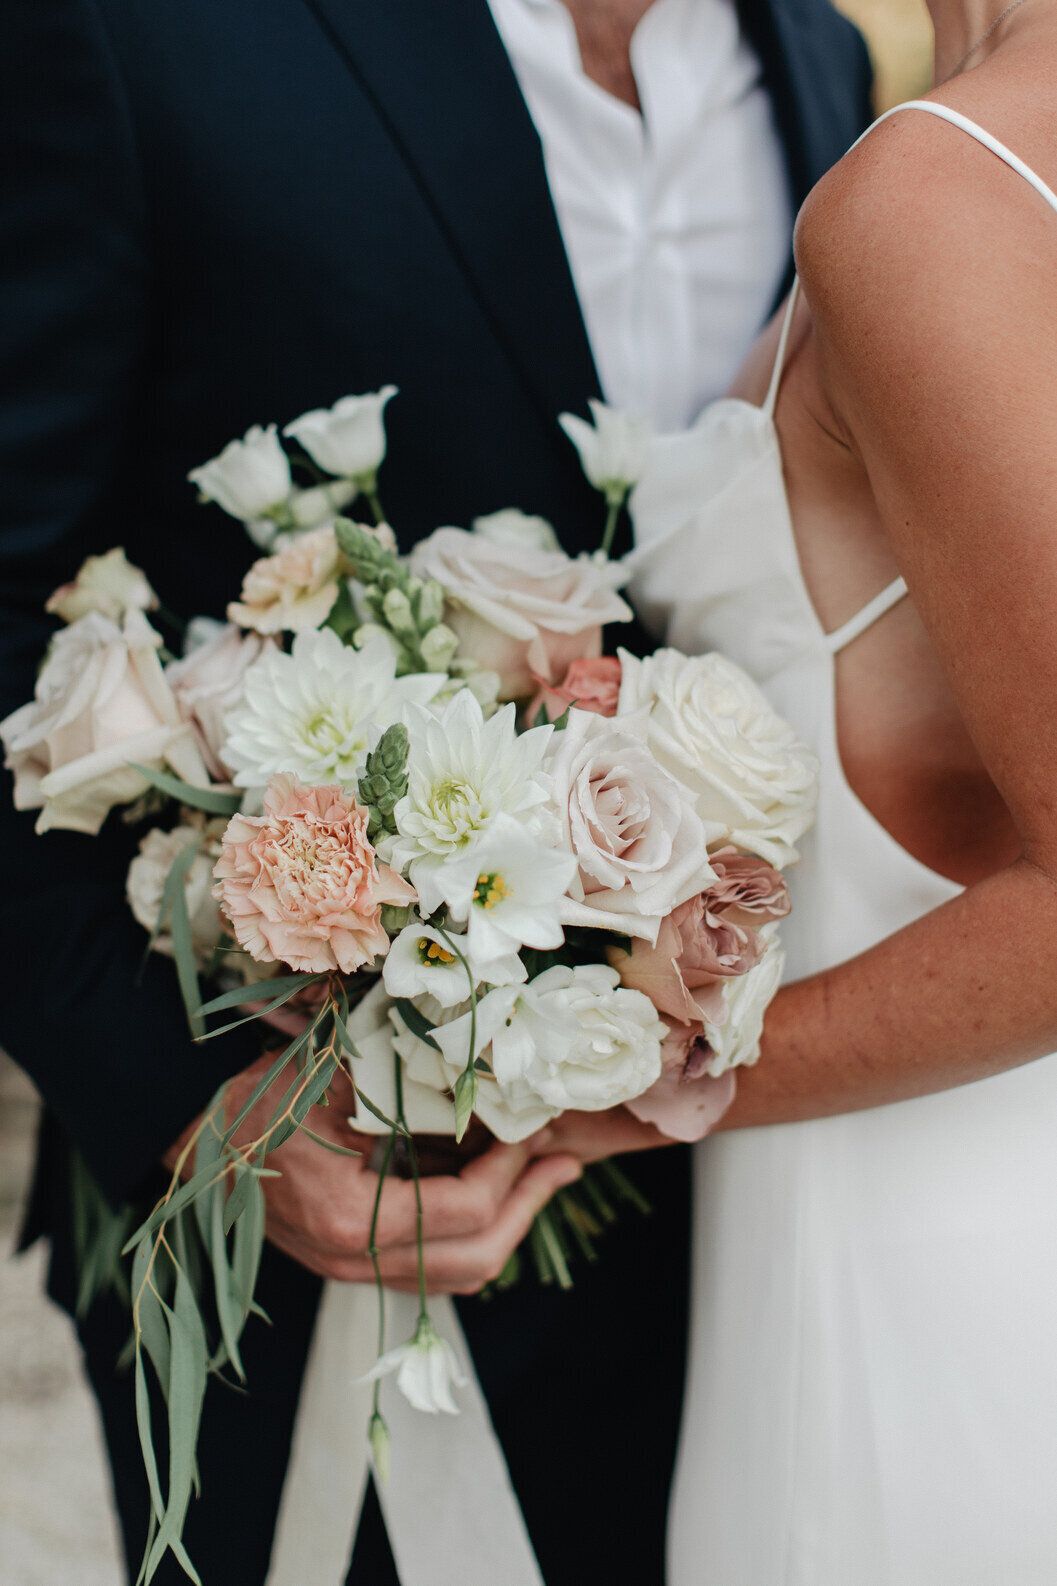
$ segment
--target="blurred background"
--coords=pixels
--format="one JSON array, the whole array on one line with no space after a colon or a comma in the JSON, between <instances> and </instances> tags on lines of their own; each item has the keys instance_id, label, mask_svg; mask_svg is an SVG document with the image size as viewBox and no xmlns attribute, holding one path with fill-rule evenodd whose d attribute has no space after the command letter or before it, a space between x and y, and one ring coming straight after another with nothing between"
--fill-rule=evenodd
<instances>
[{"instance_id":1,"label":"blurred background","mask_svg":"<svg viewBox=\"0 0 1057 1586\"><path fill-rule=\"evenodd\" d=\"M94 1407L83 1381L72 1328L65 1316L47 1303L42 1294L44 1255L40 1249L11 1260L30 1162L37 1107L31 1085L0 1052L0 1583L4 1586L123 1586L104 1470L104 1453ZM931 28L921 0L842 0L841 7L866 33L876 71L878 112L926 90L931 77Z\"/></svg>"}]
</instances>

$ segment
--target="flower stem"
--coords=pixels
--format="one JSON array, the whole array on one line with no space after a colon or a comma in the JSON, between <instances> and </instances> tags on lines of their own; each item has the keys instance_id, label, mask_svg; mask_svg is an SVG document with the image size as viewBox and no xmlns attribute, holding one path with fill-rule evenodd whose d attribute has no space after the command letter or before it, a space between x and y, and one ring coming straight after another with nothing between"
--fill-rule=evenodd
<instances>
[{"instance_id":1,"label":"flower stem","mask_svg":"<svg viewBox=\"0 0 1057 1586\"><path fill-rule=\"evenodd\" d=\"M372 486L362 491L369 506L376 526L387 522L376 486Z\"/></svg>"},{"instance_id":2,"label":"flower stem","mask_svg":"<svg viewBox=\"0 0 1057 1586\"><path fill-rule=\"evenodd\" d=\"M380 1270L379 1255L376 1238L382 1192L397 1137L396 1131L390 1133L378 1175L378 1182L374 1200L370 1227L368 1252L373 1267L378 1298L378 1356L385 1352L385 1290ZM379 1414L380 1394L380 1382L376 1381L374 1386L372 1410L375 1415Z\"/></svg>"},{"instance_id":3,"label":"flower stem","mask_svg":"<svg viewBox=\"0 0 1057 1586\"><path fill-rule=\"evenodd\" d=\"M601 552L603 556L609 558L625 497L621 496L620 498L609 498L606 521L601 546Z\"/></svg>"},{"instance_id":4,"label":"flower stem","mask_svg":"<svg viewBox=\"0 0 1057 1586\"><path fill-rule=\"evenodd\" d=\"M423 1210L419 1166L415 1141L408 1127L404 1109L402 1062L400 1055L394 1052L396 1103L396 1119L402 1130L407 1143L408 1158L414 1187L416 1206L416 1232L419 1302L419 1323L429 1320L424 1259Z\"/></svg>"}]
</instances>

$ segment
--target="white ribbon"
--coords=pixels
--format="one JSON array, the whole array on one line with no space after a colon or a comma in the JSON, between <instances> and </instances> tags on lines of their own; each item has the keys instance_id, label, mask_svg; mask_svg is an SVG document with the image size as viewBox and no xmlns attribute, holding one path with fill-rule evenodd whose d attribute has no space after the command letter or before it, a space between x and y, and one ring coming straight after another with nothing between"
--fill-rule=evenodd
<instances>
[{"instance_id":1,"label":"white ribbon","mask_svg":"<svg viewBox=\"0 0 1057 1586\"><path fill-rule=\"evenodd\" d=\"M387 1486L378 1483L379 1497L401 1586L466 1586L467 1581L502 1581L504 1586L545 1586L453 1302L445 1297L431 1300L430 1313L437 1332L452 1345L467 1381L456 1393L459 1416L416 1412L389 1383L384 1410L391 1436L391 1475ZM266 1586L344 1586L360 1516L369 1468L367 1434L373 1385L357 1380L376 1360L377 1296L373 1287L325 1283L302 1386ZM411 1295L387 1293L387 1346L411 1339L417 1318L417 1300Z\"/></svg>"}]
</instances>

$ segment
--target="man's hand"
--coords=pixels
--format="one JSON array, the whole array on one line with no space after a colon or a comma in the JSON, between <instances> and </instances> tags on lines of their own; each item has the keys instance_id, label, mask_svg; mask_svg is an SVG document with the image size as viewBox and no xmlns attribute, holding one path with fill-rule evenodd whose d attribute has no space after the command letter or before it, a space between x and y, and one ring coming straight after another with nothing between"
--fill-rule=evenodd
<instances>
[{"instance_id":1,"label":"man's hand","mask_svg":"<svg viewBox=\"0 0 1057 1586\"><path fill-rule=\"evenodd\" d=\"M356 1135L346 1122L354 1103L349 1078L340 1072L331 1088L330 1106L313 1108L306 1121L314 1133L333 1143L364 1152L359 1158L337 1155L299 1131L266 1158L267 1166L279 1169L282 1176L263 1180L267 1214L266 1235L279 1249L321 1277L353 1282L373 1282L375 1272L367 1250L379 1177L367 1164L378 1137ZM497 1277L537 1214L559 1188L578 1179L583 1167L574 1157L554 1152L535 1162L529 1147L495 1144L456 1174L421 1179L427 1279L431 1292L474 1293ZM382 1190L376 1237L382 1278L393 1288L414 1288L417 1280L417 1209L413 1182L388 1176ZM235 1116L271 1061L266 1057L228 1082L228 1116ZM280 1093L277 1088L255 1107L238 1131L236 1142L247 1142L263 1134ZM171 1166L186 1134L165 1159Z\"/></svg>"}]
</instances>

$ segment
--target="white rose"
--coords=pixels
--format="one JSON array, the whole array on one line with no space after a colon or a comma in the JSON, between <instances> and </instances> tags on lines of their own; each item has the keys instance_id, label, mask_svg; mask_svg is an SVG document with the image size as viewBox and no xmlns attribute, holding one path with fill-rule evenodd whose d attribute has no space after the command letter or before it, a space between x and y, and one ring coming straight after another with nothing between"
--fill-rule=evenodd
<instances>
[{"instance_id":1,"label":"white rose","mask_svg":"<svg viewBox=\"0 0 1057 1586\"><path fill-rule=\"evenodd\" d=\"M296 633L319 628L326 620L339 594L342 565L342 556L333 528L325 526L291 538L277 554L255 561L244 577L240 600L228 604L227 613L231 621L243 627L269 636L284 631Z\"/></svg>"},{"instance_id":2,"label":"white rose","mask_svg":"<svg viewBox=\"0 0 1057 1586\"><path fill-rule=\"evenodd\" d=\"M159 637L138 609L127 613L123 627L93 611L56 634L37 680L35 699L0 723L0 732L15 779L14 799L17 809L41 809L36 831L61 828L97 834L111 807L137 799L151 785L129 762L160 768L166 762L184 780L205 786L209 779L189 726L183 722L158 658Z\"/></svg>"},{"instance_id":3,"label":"white rose","mask_svg":"<svg viewBox=\"0 0 1057 1586\"><path fill-rule=\"evenodd\" d=\"M721 837L781 868L797 858L795 843L813 823L817 794L818 761L771 706L758 686L735 664L717 653L689 658L669 648L641 660L623 651L619 713L650 707L647 741L658 762L691 791L711 842Z\"/></svg>"},{"instance_id":4,"label":"white rose","mask_svg":"<svg viewBox=\"0 0 1057 1586\"><path fill-rule=\"evenodd\" d=\"M649 459L652 423L649 417L630 415L596 400L590 400L588 404L592 414L593 425L569 412L559 416L559 423L578 451L582 468L590 483L605 495L610 503L620 503L645 471Z\"/></svg>"},{"instance_id":5,"label":"white rose","mask_svg":"<svg viewBox=\"0 0 1057 1586\"><path fill-rule=\"evenodd\" d=\"M457 634L464 652L486 668L501 674L503 699L515 699L535 691L538 677L556 683L574 660L601 654L602 624L631 619L631 610L615 591L623 576L619 567L503 539L496 539L445 526L414 547L409 561L416 576L435 580L444 588L448 603L445 620Z\"/></svg>"},{"instance_id":6,"label":"white rose","mask_svg":"<svg viewBox=\"0 0 1057 1586\"><path fill-rule=\"evenodd\" d=\"M193 949L201 967L209 962L224 930L224 921L213 895L213 867L226 823L223 819L194 825L182 824L167 832L156 828L147 833L129 867L126 886L127 898L135 918L149 932L155 931L161 909L163 890L172 865L189 844L199 843L199 849L192 861L184 883ZM173 955L172 933L166 928L155 937L153 949L158 952Z\"/></svg>"},{"instance_id":7,"label":"white rose","mask_svg":"<svg viewBox=\"0 0 1057 1586\"><path fill-rule=\"evenodd\" d=\"M524 546L546 551L560 550L559 541L552 525L542 517L529 515L515 508L508 508L474 519L471 527L474 533L494 543Z\"/></svg>"},{"instance_id":8,"label":"white rose","mask_svg":"<svg viewBox=\"0 0 1057 1586\"><path fill-rule=\"evenodd\" d=\"M393 1117L397 1104L393 1054L398 1052L402 1065L402 1098L409 1129L420 1133L455 1134L455 1120L451 1092L468 1059L469 1031L466 1001L447 1009L428 994L415 997L415 1005L434 1028L434 1041L449 1023L458 1023L459 1032L451 1047L451 1058L413 1034L387 996L383 983L379 981L353 1011L349 1026L359 1054L356 1063L357 1086L386 1116ZM519 1099L508 1097L489 1074L480 1073L476 1113L496 1137L511 1144L530 1136L556 1115L556 1109L545 1106L529 1092ZM505 1016L506 1004L498 1000L491 1002L478 1023L477 1052L489 1042L495 1024ZM358 1101L353 1127L367 1134L388 1133L387 1126Z\"/></svg>"},{"instance_id":9,"label":"white rose","mask_svg":"<svg viewBox=\"0 0 1057 1586\"><path fill-rule=\"evenodd\" d=\"M172 662L165 668L165 677L171 687L182 717L191 724L204 759L212 776L218 781L230 781L233 773L221 757L226 738L228 713L243 701L245 672L259 657L268 643L255 634L243 634L234 624L217 622L207 618L194 618L188 628L186 652L182 659Z\"/></svg>"},{"instance_id":10,"label":"white rose","mask_svg":"<svg viewBox=\"0 0 1057 1586\"><path fill-rule=\"evenodd\" d=\"M90 556L83 563L75 580L56 589L46 603L46 610L70 624L93 610L119 623L127 610L134 609L145 611L158 607L157 597L142 570L127 561L124 550L118 547L98 556Z\"/></svg>"},{"instance_id":11,"label":"white rose","mask_svg":"<svg viewBox=\"0 0 1057 1586\"><path fill-rule=\"evenodd\" d=\"M706 1021L703 1032L713 1054L706 1065L706 1072L716 1078L735 1066L754 1064L759 1058L764 1021L767 1010L780 985L785 965L785 956L776 936L771 936L761 961L745 974L723 982L722 995L728 1011L725 1022L718 1026Z\"/></svg>"},{"instance_id":12,"label":"white rose","mask_svg":"<svg viewBox=\"0 0 1057 1586\"><path fill-rule=\"evenodd\" d=\"M545 768L552 781L552 798L580 871L562 905L562 923L609 929L655 941L662 920L679 904L703 891L716 877L708 859L705 829L688 790L658 764L647 743L648 711L614 720L573 708L565 729L553 735Z\"/></svg>"},{"instance_id":13,"label":"white rose","mask_svg":"<svg viewBox=\"0 0 1057 1586\"><path fill-rule=\"evenodd\" d=\"M266 427L252 426L242 440L231 441L217 457L190 471L187 479L196 485L204 499L215 502L231 515L245 523L271 516L286 503L292 489L289 462L278 438L275 424Z\"/></svg>"},{"instance_id":14,"label":"white rose","mask_svg":"<svg viewBox=\"0 0 1057 1586\"><path fill-rule=\"evenodd\" d=\"M371 488L386 452L384 408L397 391L396 386L388 385L376 392L342 398L332 408L309 411L286 426L283 434L297 440L320 468L339 477L353 479Z\"/></svg>"},{"instance_id":15,"label":"white rose","mask_svg":"<svg viewBox=\"0 0 1057 1586\"><path fill-rule=\"evenodd\" d=\"M555 1114L566 1109L593 1111L609 1109L645 1092L661 1074L661 1044L668 1032L646 995L620 987L617 972L604 965L555 966L525 986L500 988L485 995L477 1009L477 1052L489 1062L503 1099L514 1115L540 1105ZM469 1014L432 1032L450 1067L466 1067Z\"/></svg>"}]
</instances>

